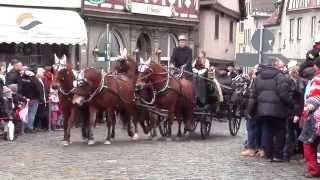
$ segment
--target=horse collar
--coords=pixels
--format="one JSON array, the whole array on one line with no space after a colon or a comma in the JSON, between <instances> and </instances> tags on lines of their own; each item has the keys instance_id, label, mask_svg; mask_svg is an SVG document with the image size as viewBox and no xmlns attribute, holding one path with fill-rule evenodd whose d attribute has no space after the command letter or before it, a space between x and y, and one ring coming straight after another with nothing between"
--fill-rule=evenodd
<instances>
[{"instance_id":1,"label":"horse collar","mask_svg":"<svg viewBox=\"0 0 320 180\"><path fill-rule=\"evenodd\" d=\"M67 91L65 91L61 88L58 89L58 90L62 95L67 96L71 95L75 90L75 88L70 89L72 90L65 92Z\"/></svg>"},{"instance_id":2,"label":"horse collar","mask_svg":"<svg viewBox=\"0 0 320 180\"><path fill-rule=\"evenodd\" d=\"M108 88L107 84L106 86L105 84L105 80L104 82L105 76L103 71L101 71L101 80L99 85L96 90L92 93L86 101L87 102L91 101L94 97L100 93L104 88Z\"/></svg>"}]
</instances>

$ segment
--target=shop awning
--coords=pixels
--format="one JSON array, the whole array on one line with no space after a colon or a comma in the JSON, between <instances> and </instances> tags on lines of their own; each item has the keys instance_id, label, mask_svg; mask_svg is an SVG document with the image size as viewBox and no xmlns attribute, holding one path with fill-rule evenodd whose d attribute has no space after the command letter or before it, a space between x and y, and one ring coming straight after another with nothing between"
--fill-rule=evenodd
<instances>
[{"instance_id":1,"label":"shop awning","mask_svg":"<svg viewBox=\"0 0 320 180\"><path fill-rule=\"evenodd\" d=\"M73 11L67 10L56 10L46 9L28 8L0 7L0 43L29 43L52 44L70 44L74 45L78 44L82 45L87 43L87 34L86 27L83 20L78 13Z\"/></svg>"}]
</instances>

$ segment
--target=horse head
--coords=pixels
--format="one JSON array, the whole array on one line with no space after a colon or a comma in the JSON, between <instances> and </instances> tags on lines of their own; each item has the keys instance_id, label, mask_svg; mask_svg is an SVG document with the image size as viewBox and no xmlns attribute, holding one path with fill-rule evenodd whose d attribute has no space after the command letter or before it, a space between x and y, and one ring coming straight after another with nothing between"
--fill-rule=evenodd
<instances>
[{"instance_id":1,"label":"horse head","mask_svg":"<svg viewBox=\"0 0 320 180\"><path fill-rule=\"evenodd\" d=\"M89 68L89 69L84 70L77 80L77 86L74 92L73 103L75 104L79 104L79 105L83 104L86 99L92 99L93 96L97 93L99 88L103 87L104 83L101 82L104 80L104 76L103 73L102 73L97 70L93 68Z\"/></svg>"},{"instance_id":2,"label":"horse head","mask_svg":"<svg viewBox=\"0 0 320 180\"><path fill-rule=\"evenodd\" d=\"M164 77L167 77L168 73L167 72L163 66L159 64L152 64L143 72L139 73L138 80L137 78L136 88L137 90L142 89L147 85L151 85L155 87L159 84L164 81Z\"/></svg>"},{"instance_id":3,"label":"horse head","mask_svg":"<svg viewBox=\"0 0 320 180\"><path fill-rule=\"evenodd\" d=\"M72 69L72 65L70 64L55 64L53 67L53 78L52 87L55 88L59 88L63 91L65 92L70 91L73 89L73 83L75 79L75 77L74 73Z\"/></svg>"}]
</instances>

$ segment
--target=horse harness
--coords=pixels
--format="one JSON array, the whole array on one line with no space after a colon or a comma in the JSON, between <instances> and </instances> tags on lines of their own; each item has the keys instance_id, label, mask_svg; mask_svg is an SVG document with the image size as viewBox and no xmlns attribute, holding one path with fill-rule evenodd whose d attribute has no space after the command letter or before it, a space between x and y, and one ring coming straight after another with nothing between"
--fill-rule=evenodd
<instances>
[{"instance_id":1,"label":"horse harness","mask_svg":"<svg viewBox=\"0 0 320 180\"><path fill-rule=\"evenodd\" d=\"M177 95L182 97L187 98L185 94L182 93L182 87L181 83L175 76L171 76L170 73L165 73L167 74L167 78L164 80L158 81L154 83L151 83L151 85L153 92L153 96L151 101L149 102L141 98L142 102L148 105L153 105L155 102L155 98L158 96L162 96L168 93L169 90L171 90L177 94ZM166 81L164 87L159 90L158 91L154 89L153 85L165 81ZM174 79L178 84L179 88L178 90L172 87L170 87L170 80ZM162 75L162 73L158 74L161 75Z\"/></svg>"},{"instance_id":2,"label":"horse harness","mask_svg":"<svg viewBox=\"0 0 320 180\"><path fill-rule=\"evenodd\" d=\"M85 100L85 102L89 102L90 101L95 97L101 93L105 90L118 97L122 102L126 103L130 103L130 102L122 97L120 93L121 92L120 90L121 88L118 82L116 81L117 89L118 92L117 92L111 88L106 84L105 79L106 76L111 77L116 80L116 78L114 77L118 75L107 74L106 75L102 69L101 71L101 79L99 85L91 94L88 99ZM86 79L83 80L86 81Z\"/></svg>"}]
</instances>

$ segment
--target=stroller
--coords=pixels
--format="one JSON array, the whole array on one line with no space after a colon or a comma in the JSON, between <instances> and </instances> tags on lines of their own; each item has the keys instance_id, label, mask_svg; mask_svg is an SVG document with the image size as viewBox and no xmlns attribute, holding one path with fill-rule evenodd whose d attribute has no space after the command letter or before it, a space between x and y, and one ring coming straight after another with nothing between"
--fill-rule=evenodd
<instances>
[{"instance_id":1,"label":"stroller","mask_svg":"<svg viewBox=\"0 0 320 180\"><path fill-rule=\"evenodd\" d=\"M12 90L5 86L3 86L3 96L0 100L0 133L2 129L2 133L3 137L6 140L12 141L16 139L18 134L22 131L22 122L19 113L23 108L23 104L26 104L26 101L22 98L17 95L18 94L13 94Z\"/></svg>"}]
</instances>

